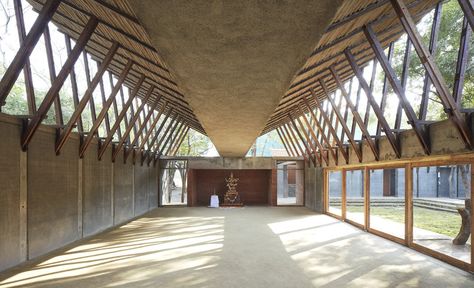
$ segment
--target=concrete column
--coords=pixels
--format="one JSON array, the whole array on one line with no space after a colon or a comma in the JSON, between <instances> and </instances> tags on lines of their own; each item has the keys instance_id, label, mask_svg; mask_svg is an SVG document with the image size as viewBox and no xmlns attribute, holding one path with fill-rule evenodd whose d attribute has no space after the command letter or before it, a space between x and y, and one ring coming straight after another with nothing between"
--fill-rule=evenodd
<instances>
[{"instance_id":1,"label":"concrete column","mask_svg":"<svg viewBox=\"0 0 474 288\"><path fill-rule=\"evenodd\" d=\"M320 167L311 168L306 166L304 170L305 194L305 206L310 209L320 213L324 212L323 211L323 203L324 197L323 190L324 184L323 169Z\"/></svg>"},{"instance_id":2,"label":"concrete column","mask_svg":"<svg viewBox=\"0 0 474 288\"><path fill-rule=\"evenodd\" d=\"M19 206L20 214L19 212L20 219L19 223L20 241L20 261L24 261L28 260L27 237L27 191L27 181L28 183L27 174L27 152L20 151L20 166L19 164L20 169L19 202Z\"/></svg>"},{"instance_id":3,"label":"concrete column","mask_svg":"<svg viewBox=\"0 0 474 288\"><path fill-rule=\"evenodd\" d=\"M111 195L110 196L111 202L110 200L111 210L111 215L112 219L111 222L113 227L116 224L115 221L114 196L114 167L115 163L111 162L110 166L111 168L111 178L110 185L111 183L110 191Z\"/></svg>"},{"instance_id":4,"label":"concrete column","mask_svg":"<svg viewBox=\"0 0 474 288\"><path fill-rule=\"evenodd\" d=\"M135 164L133 164L132 167L132 199L132 215L135 216L136 216L135 213Z\"/></svg>"},{"instance_id":5,"label":"concrete column","mask_svg":"<svg viewBox=\"0 0 474 288\"><path fill-rule=\"evenodd\" d=\"M78 219L77 224L78 222L78 232L79 238L83 238L83 159L79 158L78 163L78 189L77 200L78 198L77 207L78 211L77 215Z\"/></svg>"}]
</instances>

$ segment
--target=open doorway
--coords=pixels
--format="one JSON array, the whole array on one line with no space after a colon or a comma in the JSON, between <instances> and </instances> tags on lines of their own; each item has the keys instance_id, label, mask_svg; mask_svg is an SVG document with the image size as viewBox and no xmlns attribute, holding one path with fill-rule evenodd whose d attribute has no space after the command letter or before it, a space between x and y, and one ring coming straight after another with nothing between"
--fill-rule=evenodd
<instances>
[{"instance_id":1,"label":"open doorway","mask_svg":"<svg viewBox=\"0 0 474 288\"><path fill-rule=\"evenodd\" d=\"M304 205L304 173L303 166L301 161L277 161L277 205Z\"/></svg>"},{"instance_id":2,"label":"open doorway","mask_svg":"<svg viewBox=\"0 0 474 288\"><path fill-rule=\"evenodd\" d=\"M161 190L161 205L187 205L187 160L166 160L165 164L162 168L160 175L161 175Z\"/></svg>"}]
</instances>

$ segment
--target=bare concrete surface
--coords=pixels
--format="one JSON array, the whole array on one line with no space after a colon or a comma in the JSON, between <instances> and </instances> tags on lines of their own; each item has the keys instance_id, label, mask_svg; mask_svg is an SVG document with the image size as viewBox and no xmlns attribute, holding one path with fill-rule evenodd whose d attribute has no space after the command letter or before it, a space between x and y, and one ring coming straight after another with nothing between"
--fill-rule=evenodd
<instances>
[{"instance_id":1,"label":"bare concrete surface","mask_svg":"<svg viewBox=\"0 0 474 288\"><path fill-rule=\"evenodd\" d=\"M227 0L200 1L170 0L165 1L143 0L131 0L130 3L139 20L149 35L153 44L169 65L194 112L215 145L221 156L236 157L243 157L264 127L271 114L275 109L298 69L300 69L334 16L342 0L239 1Z\"/></svg>"},{"instance_id":2,"label":"bare concrete surface","mask_svg":"<svg viewBox=\"0 0 474 288\"><path fill-rule=\"evenodd\" d=\"M116 229L99 235L35 264L30 264L0 275L0 287L273 287L474 287L474 277L470 274L397 244L362 231L352 226L325 215L315 214L306 208L288 207L282 208L247 207L234 209L186 208L159 208L128 224Z\"/></svg>"}]
</instances>

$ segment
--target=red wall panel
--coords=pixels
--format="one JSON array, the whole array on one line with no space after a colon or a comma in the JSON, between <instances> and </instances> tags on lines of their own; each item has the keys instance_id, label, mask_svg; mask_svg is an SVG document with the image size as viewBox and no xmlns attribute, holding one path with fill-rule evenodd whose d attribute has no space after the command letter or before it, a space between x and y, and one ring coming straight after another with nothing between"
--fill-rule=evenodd
<instances>
[{"instance_id":1,"label":"red wall panel","mask_svg":"<svg viewBox=\"0 0 474 288\"><path fill-rule=\"evenodd\" d=\"M237 189L244 205L269 205L269 195L271 179L271 170L228 170L204 169L202 170L193 170L193 173L188 174L191 179L188 179L188 183L193 183L193 187L191 192L193 200L191 205L208 206L210 197L215 189L216 194L218 194L222 204L223 195L227 190L225 178L229 177L231 172L234 174L234 177L239 178Z\"/></svg>"}]
</instances>

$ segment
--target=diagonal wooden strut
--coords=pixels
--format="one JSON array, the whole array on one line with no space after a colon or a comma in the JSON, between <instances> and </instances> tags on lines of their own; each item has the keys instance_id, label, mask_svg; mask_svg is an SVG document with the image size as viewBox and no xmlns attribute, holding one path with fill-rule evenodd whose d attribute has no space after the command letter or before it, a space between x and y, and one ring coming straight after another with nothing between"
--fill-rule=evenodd
<instances>
[{"instance_id":1,"label":"diagonal wooden strut","mask_svg":"<svg viewBox=\"0 0 474 288\"><path fill-rule=\"evenodd\" d=\"M89 20L83 31L78 39L74 48L61 69L44 98L40 106L23 133L21 144L23 150L27 150L26 149L33 136L52 105L66 79L73 67L80 54L83 50L98 24L98 20L94 17L89 19Z\"/></svg>"},{"instance_id":2,"label":"diagonal wooden strut","mask_svg":"<svg viewBox=\"0 0 474 288\"><path fill-rule=\"evenodd\" d=\"M367 97L368 101L372 108L392 148L398 159L401 157L400 149L397 141L378 104L375 99L369 86L363 76L363 72L356 62L354 57L349 48L346 48L344 51L346 57L351 67Z\"/></svg>"},{"instance_id":3,"label":"diagonal wooden strut","mask_svg":"<svg viewBox=\"0 0 474 288\"><path fill-rule=\"evenodd\" d=\"M400 81L396 75L395 71L389 63L388 59L384 53L381 44L376 37L375 33L370 26L364 26L363 29L364 33L385 73L391 85L393 90L398 97L401 105L404 110L409 121L425 153L425 154L429 155L431 151L430 150L430 146L429 139L427 136L427 128L420 124L417 117L415 112L405 94L405 92Z\"/></svg>"},{"instance_id":4,"label":"diagonal wooden strut","mask_svg":"<svg viewBox=\"0 0 474 288\"><path fill-rule=\"evenodd\" d=\"M349 95L343 85L340 77L333 66L331 66L330 69L332 75L337 85L340 90L343 97L345 98L346 102L352 113L354 118L354 122L358 125L361 131L363 136L367 142L374 155L374 159L375 158L377 162L379 159L379 155L378 148L374 140L370 135L364 123L362 118L354 105L351 100ZM351 129L351 135L353 133L354 129Z\"/></svg>"},{"instance_id":5,"label":"diagonal wooden strut","mask_svg":"<svg viewBox=\"0 0 474 288\"><path fill-rule=\"evenodd\" d=\"M329 91L327 86L323 79L319 79L320 84L329 102L333 108L333 111L335 111L336 116L341 124L341 125L347 136L352 147L358 158L359 162L362 162L362 156L361 147L359 147L358 143L356 143L350 130L343 118L336 104L332 98L329 94Z\"/></svg>"},{"instance_id":6,"label":"diagonal wooden strut","mask_svg":"<svg viewBox=\"0 0 474 288\"><path fill-rule=\"evenodd\" d=\"M425 69L438 93L439 98L442 103L447 114L458 130L467 148L472 150L472 140L469 128L454 100L442 75L439 69L433 60L432 56L423 44L422 39L410 14L408 9L402 0L390 0L391 4L397 15L404 29L412 43Z\"/></svg>"},{"instance_id":7,"label":"diagonal wooden strut","mask_svg":"<svg viewBox=\"0 0 474 288\"><path fill-rule=\"evenodd\" d=\"M79 154L79 157L82 158L91 143L94 136L98 130L102 122L107 114L109 109L112 104L113 100L118 93L130 70L133 65L133 61L129 60L125 68L123 69L117 82L113 88L110 95L93 124L84 142L81 146Z\"/></svg>"},{"instance_id":8,"label":"diagonal wooden strut","mask_svg":"<svg viewBox=\"0 0 474 288\"><path fill-rule=\"evenodd\" d=\"M93 94L96 87L103 74L112 60L118 48L118 44L114 43L110 49L91 83L88 87L82 98L76 106L74 111L65 127L60 134L56 142L55 149L56 154L59 154L62 148L66 142L73 129L75 124L80 122L82 113Z\"/></svg>"},{"instance_id":9,"label":"diagonal wooden strut","mask_svg":"<svg viewBox=\"0 0 474 288\"><path fill-rule=\"evenodd\" d=\"M321 101L319 99L312 88L310 88L310 91L320 112L323 117L324 120L327 125L328 129L336 143L337 143L338 149L341 153L346 163L349 163L349 158L343 144L340 140L330 121L329 117L325 111L323 109Z\"/></svg>"},{"instance_id":10,"label":"diagonal wooden strut","mask_svg":"<svg viewBox=\"0 0 474 288\"><path fill-rule=\"evenodd\" d=\"M24 39L19 49L11 63L5 72L0 82L0 107L5 105L5 101L18 77L29 58L38 41L61 2L56 0L48 0L41 10L28 34ZM97 26L97 19L94 17L96 24Z\"/></svg>"}]
</instances>

